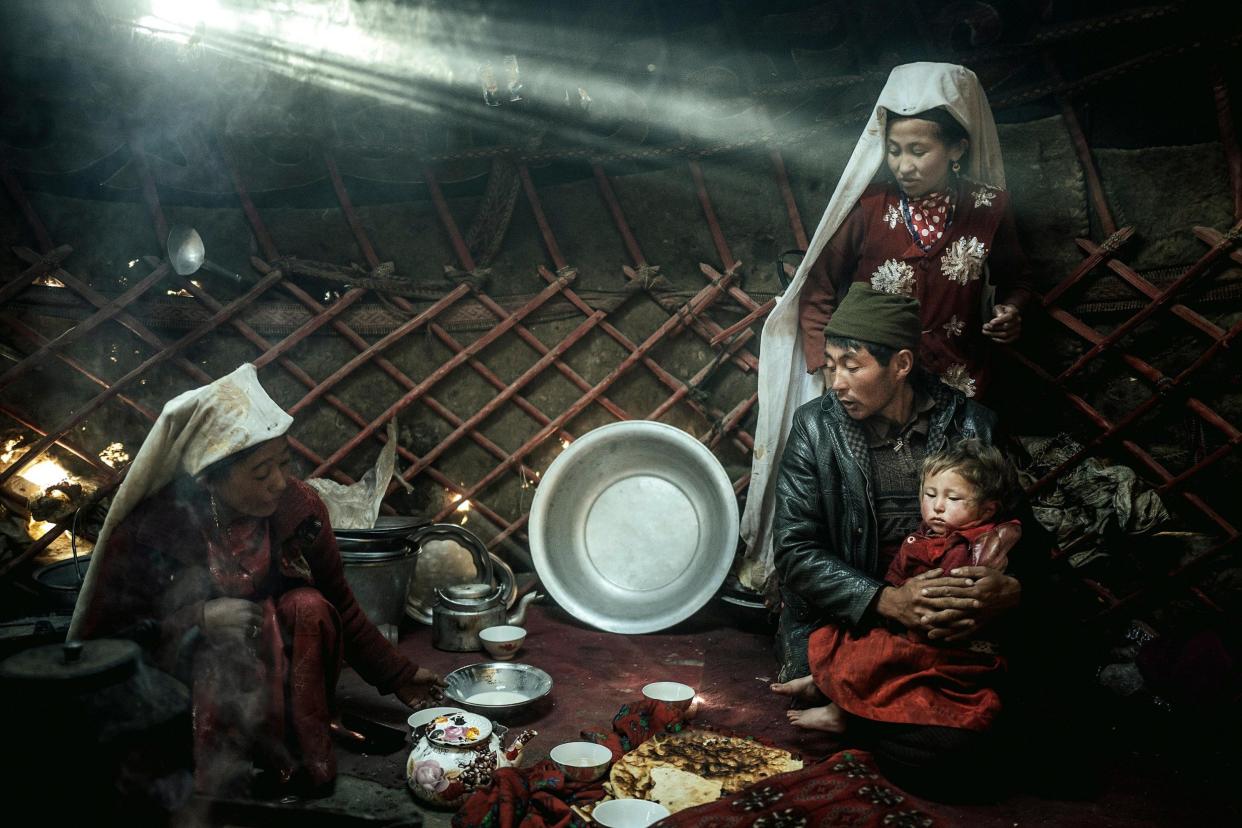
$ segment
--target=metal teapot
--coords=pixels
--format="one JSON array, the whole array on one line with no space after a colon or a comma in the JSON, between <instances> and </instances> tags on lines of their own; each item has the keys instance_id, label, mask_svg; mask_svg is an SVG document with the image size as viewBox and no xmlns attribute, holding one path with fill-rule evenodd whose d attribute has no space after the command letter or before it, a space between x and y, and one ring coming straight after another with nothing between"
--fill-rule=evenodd
<instances>
[{"instance_id":1,"label":"metal teapot","mask_svg":"<svg viewBox=\"0 0 1242 828\"><path fill-rule=\"evenodd\" d=\"M520 626L524 621L528 605L540 596L533 591L521 599L512 615L507 616L502 598L503 588L483 583L470 583L451 586L436 590L438 599L432 610L433 646L442 650L458 652L479 651L482 647L477 633L486 628L506 624Z\"/></svg>"}]
</instances>

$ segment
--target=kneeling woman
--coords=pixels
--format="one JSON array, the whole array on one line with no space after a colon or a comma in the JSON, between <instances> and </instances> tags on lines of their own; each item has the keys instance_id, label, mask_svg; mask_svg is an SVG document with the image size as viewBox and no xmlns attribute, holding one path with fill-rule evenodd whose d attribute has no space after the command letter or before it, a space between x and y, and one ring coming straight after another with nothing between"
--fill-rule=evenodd
<instances>
[{"instance_id":1,"label":"kneeling woman","mask_svg":"<svg viewBox=\"0 0 1242 828\"><path fill-rule=\"evenodd\" d=\"M289 475L288 416L262 389L253 366L245 364L230 375L168 401L132 465L107 515L72 621L70 638L132 637L144 644L155 665L188 678L192 686L196 783L201 791L239 793L250 783L254 765L283 782L299 781L319 789L335 780L336 764L330 732L335 687L343 658L382 693L394 693L410 707L423 706L439 694L440 678L403 657L366 617L348 586L324 504L309 487Z\"/></svg>"}]
</instances>

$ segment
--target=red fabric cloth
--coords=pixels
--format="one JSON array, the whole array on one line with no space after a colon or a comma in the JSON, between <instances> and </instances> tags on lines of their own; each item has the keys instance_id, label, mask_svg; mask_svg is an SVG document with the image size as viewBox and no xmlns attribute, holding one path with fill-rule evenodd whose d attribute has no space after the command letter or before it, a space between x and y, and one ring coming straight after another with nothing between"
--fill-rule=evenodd
<instances>
[{"instance_id":1,"label":"red fabric cloth","mask_svg":"<svg viewBox=\"0 0 1242 828\"><path fill-rule=\"evenodd\" d=\"M914 632L895 633L879 626L859 633L834 625L827 625L814 631L809 639L808 656L815 684L825 695L845 711L874 721L952 727L981 731L989 729L1001 711L1001 700L996 687L1007 663L992 644L979 641L944 644L935 643ZM980 564L976 548L989 545L982 542L999 531L996 524L985 524L941 537L928 536L924 530L907 538L889 566L885 581L893 587L934 568L949 569Z\"/></svg>"},{"instance_id":2,"label":"red fabric cloth","mask_svg":"<svg viewBox=\"0 0 1242 828\"><path fill-rule=\"evenodd\" d=\"M739 793L712 803L678 812L655 824L660 828L816 828L820 826L852 826L862 828L943 828L957 824L943 810L908 794L890 783L879 773L869 754L862 750L841 751L826 760L757 783Z\"/></svg>"},{"instance_id":3,"label":"red fabric cloth","mask_svg":"<svg viewBox=\"0 0 1242 828\"><path fill-rule=\"evenodd\" d=\"M656 824L662 828L750 828L805 828L809 826L834 825L940 828L954 824L935 807L908 795L880 776L867 752L849 750L798 771L769 778L725 799L676 813ZM569 806L594 803L606 795L601 783L572 783L547 759L527 769L504 768L496 772L492 787L474 793L452 819L453 828L585 828L586 824ZM611 733L583 731L582 738L610 746L616 759L659 732L677 732L685 726L680 712L662 703L646 700L623 706L613 720Z\"/></svg>"},{"instance_id":4,"label":"red fabric cloth","mask_svg":"<svg viewBox=\"0 0 1242 828\"><path fill-rule=\"evenodd\" d=\"M914 279L914 296L919 300L923 331L919 355L924 365L938 377L963 364L965 377L975 381L976 393L981 394L988 383L989 355L994 344L982 335L982 278L951 279L944 269L946 254L958 243L974 239L983 244L992 283L996 286L997 301L1023 306L1029 298L1031 287L1030 267L1020 247L1007 193L964 179L959 179L953 225L925 252L914 243L901 214L899 194L894 183L870 185L821 254L822 270L813 269L798 298L805 359L811 372L823 368L824 327L836 305L834 285L845 286L852 281L868 281L890 261L907 268ZM826 273L827 279L815 278L816 271Z\"/></svg>"},{"instance_id":5,"label":"red fabric cloth","mask_svg":"<svg viewBox=\"0 0 1242 828\"><path fill-rule=\"evenodd\" d=\"M217 646L201 640L193 650L191 671L198 780L203 790L218 790L249 774L251 759L284 775L301 766L315 785L335 778L335 757L330 739L332 697L343 658L384 694L412 684L417 668L394 648L364 615L348 585L324 505L315 492L299 481L290 481L274 516L233 526L227 546L205 506L190 495L179 497L176 482L142 503L114 531L93 603L84 619L85 638L122 634L144 622L155 622L160 637L151 654L157 666L174 673L189 631L203 624L203 604L218 597L244 598L260 605L264 619L255 648ZM319 533L307 534L310 519L320 521Z\"/></svg>"},{"instance_id":6,"label":"red fabric cloth","mask_svg":"<svg viewBox=\"0 0 1242 828\"><path fill-rule=\"evenodd\" d=\"M576 828L587 825L569 806L593 803L605 797L603 782L577 783L569 781L553 762L545 760L525 769L501 768L494 773L492 787L474 792L453 818L453 828L474 828L479 825L491 828ZM612 750L614 761L658 732L676 732L683 728L683 714L664 703L645 699L621 708L613 720L611 732L582 731L583 739L605 745Z\"/></svg>"},{"instance_id":7,"label":"red fabric cloth","mask_svg":"<svg viewBox=\"0 0 1242 828\"><path fill-rule=\"evenodd\" d=\"M910 220L923 246L930 246L942 239L952 215L953 193L949 192L931 194L923 198L909 202Z\"/></svg>"}]
</instances>

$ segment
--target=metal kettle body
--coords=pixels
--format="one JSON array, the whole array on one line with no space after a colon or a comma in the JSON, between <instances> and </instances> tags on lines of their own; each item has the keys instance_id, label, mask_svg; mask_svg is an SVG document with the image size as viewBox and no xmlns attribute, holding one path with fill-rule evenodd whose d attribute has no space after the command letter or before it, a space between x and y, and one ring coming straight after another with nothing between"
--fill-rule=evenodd
<instances>
[{"instance_id":1,"label":"metal kettle body","mask_svg":"<svg viewBox=\"0 0 1242 828\"><path fill-rule=\"evenodd\" d=\"M478 634L484 628L506 624L506 612L501 596L502 588L479 583L458 585L437 590L438 600L432 610L433 646L442 650L457 652L470 652L482 649Z\"/></svg>"}]
</instances>

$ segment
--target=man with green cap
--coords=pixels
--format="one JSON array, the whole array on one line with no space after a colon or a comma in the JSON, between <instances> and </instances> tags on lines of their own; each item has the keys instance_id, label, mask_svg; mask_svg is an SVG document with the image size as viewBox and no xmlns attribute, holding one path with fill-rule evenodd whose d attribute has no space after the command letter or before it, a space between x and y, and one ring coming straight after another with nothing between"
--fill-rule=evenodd
<instances>
[{"instance_id":1,"label":"man with green cap","mask_svg":"<svg viewBox=\"0 0 1242 828\"><path fill-rule=\"evenodd\" d=\"M858 630L878 624L896 624L938 641L965 638L985 622L1018 604L1019 580L991 570L932 572L894 588L882 582L888 554L918 526L922 458L960 439L975 438L991 444L996 421L994 413L919 370L915 353L921 336L918 302L911 297L875 291L868 283L855 282L825 327L825 395L796 410L777 478L774 550L783 603L778 634L781 673L775 692L810 698L813 693L806 647L810 631L826 621ZM898 761L916 766L926 754L964 750L972 735L949 728L887 727ZM803 716L800 725L841 733L846 722ZM850 721L850 729L884 724Z\"/></svg>"}]
</instances>

